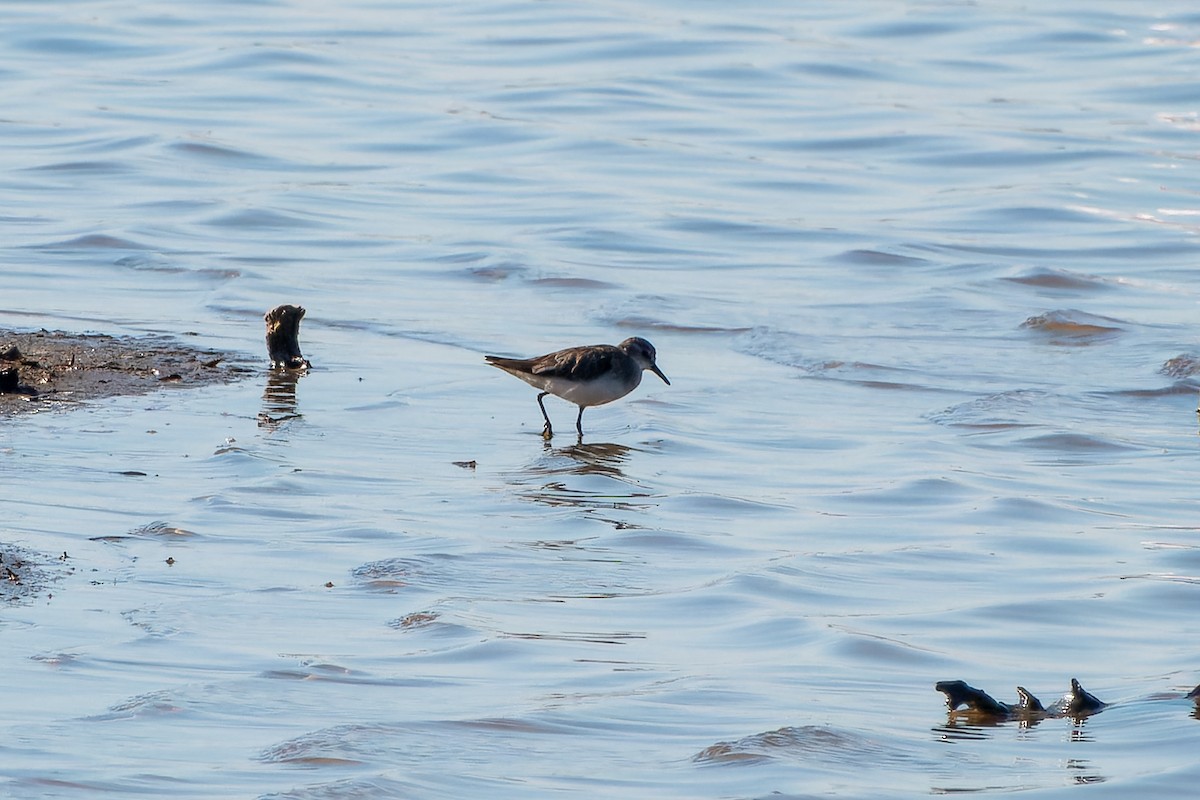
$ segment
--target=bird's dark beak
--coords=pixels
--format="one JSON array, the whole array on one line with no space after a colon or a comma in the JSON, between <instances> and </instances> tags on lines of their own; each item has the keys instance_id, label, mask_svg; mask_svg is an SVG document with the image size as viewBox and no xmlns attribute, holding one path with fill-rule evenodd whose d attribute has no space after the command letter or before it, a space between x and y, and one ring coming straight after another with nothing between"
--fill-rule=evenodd
<instances>
[{"instance_id":1,"label":"bird's dark beak","mask_svg":"<svg viewBox=\"0 0 1200 800\"><path fill-rule=\"evenodd\" d=\"M670 382L660 369L655 365L651 365L650 368L665 384L669 386Z\"/></svg>"}]
</instances>

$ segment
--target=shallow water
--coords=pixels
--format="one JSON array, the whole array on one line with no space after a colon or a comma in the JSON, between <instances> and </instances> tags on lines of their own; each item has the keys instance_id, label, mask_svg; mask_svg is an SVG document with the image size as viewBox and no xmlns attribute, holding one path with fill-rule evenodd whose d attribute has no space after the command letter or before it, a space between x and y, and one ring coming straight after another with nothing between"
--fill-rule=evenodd
<instances>
[{"instance_id":1,"label":"shallow water","mask_svg":"<svg viewBox=\"0 0 1200 800\"><path fill-rule=\"evenodd\" d=\"M958 792L1191 797L1200 724L1183 693L1200 681L1193 623L1200 604L1200 539L1197 535L1197 148L1200 17L1189 5L869 3L731 9L713 4L284 2L8 3L3 23L0 179L3 183L0 326L163 334L263 357L261 313L284 301L307 307L301 344L317 368L294 383L266 375L0 422L1 542L45 555L47 590L1 608L0 786L5 797L900 797ZM560 435L544 445L533 391L483 363L484 353L522 355L634 335L653 340L670 388L651 377L628 399L586 412L584 441L567 436L575 409L548 399ZM1114 706L1085 721L978 727L948 719L934 682L958 677L1011 701L1018 683L1050 701L1074 678Z\"/></svg>"}]
</instances>

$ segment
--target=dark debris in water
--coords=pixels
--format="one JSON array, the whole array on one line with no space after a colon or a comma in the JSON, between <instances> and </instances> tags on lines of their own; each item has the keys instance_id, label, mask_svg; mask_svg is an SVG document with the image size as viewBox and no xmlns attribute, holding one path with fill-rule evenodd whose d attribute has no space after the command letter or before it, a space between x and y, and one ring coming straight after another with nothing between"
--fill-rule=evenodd
<instances>
[{"instance_id":1,"label":"dark debris in water","mask_svg":"<svg viewBox=\"0 0 1200 800\"><path fill-rule=\"evenodd\" d=\"M0 542L0 599L7 603L15 603L26 602L48 591L50 584L71 570L68 565L69 558L66 552L57 557L28 550L18 546Z\"/></svg>"},{"instance_id":2,"label":"dark debris in water","mask_svg":"<svg viewBox=\"0 0 1200 800\"><path fill-rule=\"evenodd\" d=\"M42 330L21 333L0 329L0 417L43 410L48 407L84 402L116 396L145 394L167 386L196 386L234 381L255 372L249 362L238 356L220 351L191 347L164 336L117 337L101 334L75 334Z\"/></svg>"}]
</instances>

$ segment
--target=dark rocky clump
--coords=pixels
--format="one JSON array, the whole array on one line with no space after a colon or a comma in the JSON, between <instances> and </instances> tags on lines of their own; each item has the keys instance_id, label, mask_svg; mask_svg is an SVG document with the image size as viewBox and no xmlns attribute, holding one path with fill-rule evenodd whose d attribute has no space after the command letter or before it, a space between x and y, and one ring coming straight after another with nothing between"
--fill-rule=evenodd
<instances>
[{"instance_id":1,"label":"dark rocky clump","mask_svg":"<svg viewBox=\"0 0 1200 800\"><path fill-rule=\"evenodd\" d=\"M1073 678L1068 692L1060 699L1049 705L1044 705L1023 687L1017 686L1018 702L1014 705L996 700L986 693L959 680L938 682L934 687L946 696L947 707L952 714L963 708L968 715L998 721L1013 719L1025 721L1035 721L1047 718L1065 717L1080 719L1103 710L1107 704L1085 690L1077 680Z\"/></svg>"}]
</instances>

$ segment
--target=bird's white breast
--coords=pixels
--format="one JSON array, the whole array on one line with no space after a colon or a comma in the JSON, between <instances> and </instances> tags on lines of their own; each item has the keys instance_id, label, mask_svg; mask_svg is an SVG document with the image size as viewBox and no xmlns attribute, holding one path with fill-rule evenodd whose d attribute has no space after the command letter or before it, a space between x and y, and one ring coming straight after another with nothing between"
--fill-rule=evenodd
<instances>
[{"instance_id":1,"label":"bird's white breast","mask_svg":"<svg viewBox=\"0 0 1200 800\"><path fill-rule=\"evenodd\" d=\"M590 381L576 381L560 377L544 378L541 388L567 401L583 407L587 407L605 404L625 396L639 385L642 373L638 371L625 380L612 373L602 376Z\"/></svg>"}]
</instances>

